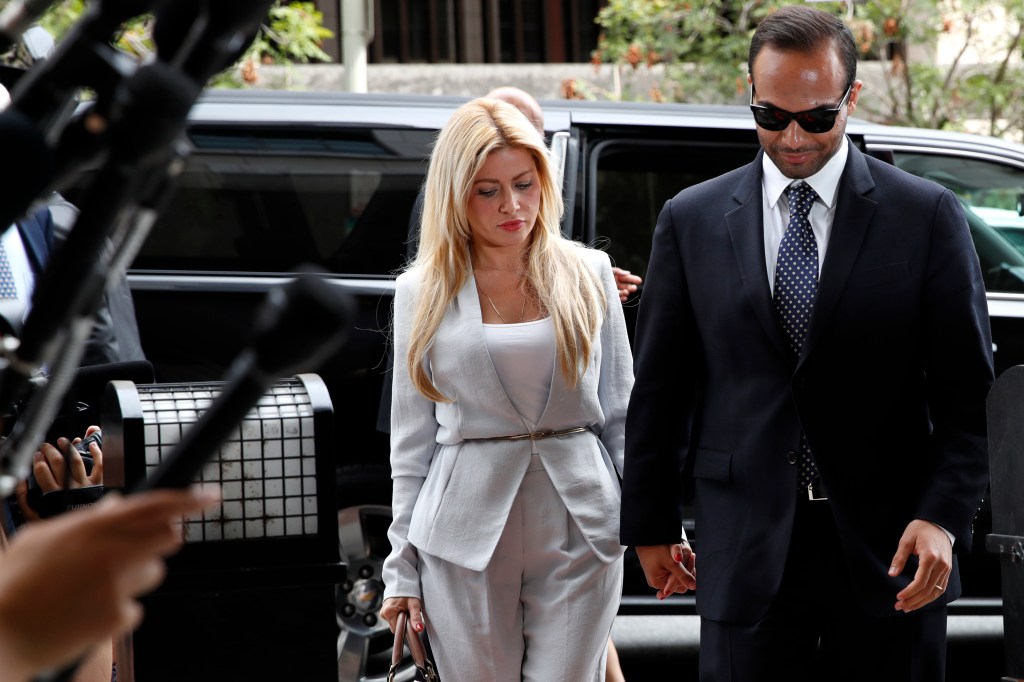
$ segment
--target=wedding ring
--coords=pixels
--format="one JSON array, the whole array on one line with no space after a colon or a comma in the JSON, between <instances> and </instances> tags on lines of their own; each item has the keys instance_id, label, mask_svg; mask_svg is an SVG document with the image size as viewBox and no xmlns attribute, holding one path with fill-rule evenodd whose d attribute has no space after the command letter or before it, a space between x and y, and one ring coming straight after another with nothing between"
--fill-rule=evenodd
<instances>
[{"instance_id":1,"label":"wedding ring","mask_svg":"<svg viewBox=\"0 0 1024 682\"><path fill-rule=\"evenodd\" d=\"M941 590L939 591L944 591L945 588L941 585L936 584L934 587L936 589Z\"/></svg>"}]
</instances>

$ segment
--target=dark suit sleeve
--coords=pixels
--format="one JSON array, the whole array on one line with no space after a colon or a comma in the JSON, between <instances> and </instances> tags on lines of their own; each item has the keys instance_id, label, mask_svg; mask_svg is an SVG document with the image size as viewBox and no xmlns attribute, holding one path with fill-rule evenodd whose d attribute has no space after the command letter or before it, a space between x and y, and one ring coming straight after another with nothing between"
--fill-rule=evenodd
<instances>
[{"instance_id":1,"label":"dark suit sleeve","mask_svg":"<svg viewBox=\"0 0 1024 682\"><path fill-rule=\"evenodd\" d=\"M689 441L696 401L702 354L694 321L680 248L677 219L685 213L673 199L662 209L654 234L652 253L639 309L634 348L635 381L627 412L621 523L621 543L632 546L662 544L678 541L681 535L681 473Z\"/></svg>"},{"instance_id":2,"label":"dark suit sleeve","mask_svg":"<svg viewBox=\"0 0 1024 682\"><path fill-rule=\"evenodd\" d=\"M985 401L993 380L992 342L982 273L961 207L951 192L945 191L936 210L932 241L929 246L927 281L924 304L926 313L925 358L929 414L933 428L930 441L935 468L921 497L916 517L935 522L956 535L959 550L969 550L971 543L971 523L980 504L988 479L987 436Z\"/></svg>"},{"instance_id":3,"label":"dark suit sleeve","mask_svg":"<svg viewBox=\"0 0 1024 682\"><path fill-rule=\"evenodd\" d=\"M96 312L94 325L81 362L84 366L145 360L133 300L126 276L122 273L120 277L108 285L99 308ZM55 244L65 244L80 211L57 192L48 199L48 213L54 218L50 235Z\"/></svg>"}]
</instances>

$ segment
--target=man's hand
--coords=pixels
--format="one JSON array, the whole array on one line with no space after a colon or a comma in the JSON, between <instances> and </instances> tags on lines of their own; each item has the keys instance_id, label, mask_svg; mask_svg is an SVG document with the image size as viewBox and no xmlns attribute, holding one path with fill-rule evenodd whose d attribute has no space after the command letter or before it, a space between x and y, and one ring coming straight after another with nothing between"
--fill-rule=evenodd
<instances>
[{"instance_id":1,"label":"man's hand","mask_svg":"<svg viewBox=\"0 0 1024 682\"><path fill-rule=\"evenodd\" d=\"M913 579L906 587L897 594L896 610L906 612L914 611L935 600L945 592L952 566L952 546L949 537L944 530L935 524L924 520L916 519L908 525L900 541L889 571L889 576L896 577L902 572L910 555L918 555L919 563Z\"/></svg>"},{"instance_id":2,"label":"man's hand","mask_svg":"<svg viewBox=\"0 0 1024 682\"><path fill-rule=\"evenodd\" d=\"M614 267L612 269L618 290L621 303L625 302L631 294L637 290L638 285L642 284L643 280L641 277L631 274L629 271Z\"/></svg>"},{"instance_id":3,"label":"man's hand","mask_svg":"<svg viewBox=\"0 0 1024 682\"><path fill-rule=\"evenodd\" d=\"M696 588L695 554L687 542L677 544L648 546L637 546L635 549L647 579L648 585L657 590L657 597L662 600L674 593L682 594Z\"/></svg>"}]
</instances>

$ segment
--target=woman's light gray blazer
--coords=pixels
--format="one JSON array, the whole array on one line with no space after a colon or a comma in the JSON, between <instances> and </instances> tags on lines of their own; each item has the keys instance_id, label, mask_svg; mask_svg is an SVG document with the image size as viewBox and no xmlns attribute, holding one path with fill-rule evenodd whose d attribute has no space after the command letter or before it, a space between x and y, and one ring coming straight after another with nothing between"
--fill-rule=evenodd
<instances>
[{"instance_id":1,"label":"woman's light gray blazer","mask_svg":"<svg viewBox=\"0 0 1024 682\"><path fill-rule=\"evenodd\" d=\"M590 547L601 560L611 563L625 551L619 543L620 477L622 472L625 412L633 381L631 350L608 255L594 249L580 249L586 261L597 274L606 294L607 308L586 372L574 391L568 388L556 363L553 369L551 391L536 430L558 430L587 425L591 432L532 441L490 441L473 439L522 434L530 430L512 405L491 362L484 339L479 298L472 274L457 296L443 320L426 362L429 375L442 394L455 399L452 403L432 403L413 387L405 364L417 291L417 272L410 271L398 277L394 307L395 356L391 432L391 467L394 484L393 521L388 534L393 550L384 565L385 597L420 597L417 549L471 570L483 570L489 562L533 453L538 453L551 480Z\"/></svg>"}]
</instances>

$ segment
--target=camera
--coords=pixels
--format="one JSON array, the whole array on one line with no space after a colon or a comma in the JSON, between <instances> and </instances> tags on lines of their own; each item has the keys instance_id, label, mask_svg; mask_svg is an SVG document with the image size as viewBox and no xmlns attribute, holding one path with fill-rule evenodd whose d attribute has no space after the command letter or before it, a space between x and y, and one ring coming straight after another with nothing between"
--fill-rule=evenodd
<instances>
[{"instance_id":1,"label":"camera","mask_svg":"<svg viewBox=\"0 0 1024 682\"><path fill-rule=\"evenodd\" d=\"M44 494L35 478L34 471L30 471L26 480L27 486L26 499L29 505L40 517L47 518L68 510L93 504L102 496L104 488L100 485L54 491ZM102 447L102 433L97 431L73 446L81 454L87 475L92 472L94 461L90 453L90 446L93 442Z\"/></svg>"}]
</instances>

